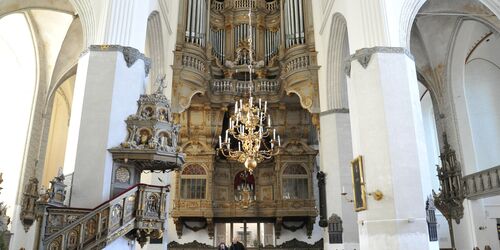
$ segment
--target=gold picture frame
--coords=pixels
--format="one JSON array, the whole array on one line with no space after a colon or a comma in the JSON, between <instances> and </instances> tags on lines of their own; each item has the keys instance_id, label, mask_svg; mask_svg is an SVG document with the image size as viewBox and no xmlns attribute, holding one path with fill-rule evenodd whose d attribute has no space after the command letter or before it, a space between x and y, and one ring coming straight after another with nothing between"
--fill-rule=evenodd
<instances>
[{"instance_id":1,"label":"gold picture frame","mask_svg":"<svg viewBox=\"0 0 500 250\"><path fill-rule=\"evenodd\" d=\"M364 179L363 163L363 159L361 155L351 161L351 172L352 178L353 194L353 198L354 208L356 212L362 211L367 209L366 198L366 193Z\"/></svg>"}]
</instances>

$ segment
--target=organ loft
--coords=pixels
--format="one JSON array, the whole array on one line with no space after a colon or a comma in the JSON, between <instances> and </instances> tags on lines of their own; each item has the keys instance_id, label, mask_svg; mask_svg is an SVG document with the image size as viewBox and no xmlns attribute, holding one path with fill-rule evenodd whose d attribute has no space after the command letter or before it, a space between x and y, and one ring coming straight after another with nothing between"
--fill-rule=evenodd
<instances>
[{"instance_id":1,"label":"organ loft","mask_svg":"<svg viewBox=\"0 0 500 250\"><path fill-rule=\"evenodd\" d=\"M181 151L186 154L186 162L181 170L175 173L174 193L172 215L178 237L195 225L206 226L210 238L215 237L217 242L226 242L226 223L267 223L264 234L269 234L274 226L275 235L279 238L282 226L289 221L300 224L306 234L310 236L318 214L314 193L314 173L317 167L316 160L317 151L313 145L317 145L318 117L319 106L316 53L314 45L310 1L292 0L254 0L211 0L181 1L177 40L174 53L172 108L179 114L176 118L181 125L180 138ZM218 136L225 138L224 131L228 129L230 116L235 112L235 103L240 99L248 100L250 96L266 103L270 122L282 139L280 154L259 164L253 172L247 171L242 163L229 160L219 152Z\"/></svg>"}]
</instances>

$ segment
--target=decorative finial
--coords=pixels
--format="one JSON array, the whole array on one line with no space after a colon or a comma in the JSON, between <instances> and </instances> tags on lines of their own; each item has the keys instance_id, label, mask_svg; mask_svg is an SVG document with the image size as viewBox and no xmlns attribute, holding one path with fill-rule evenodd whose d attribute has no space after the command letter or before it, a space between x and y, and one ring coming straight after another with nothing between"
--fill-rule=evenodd
<instances>
[{"instance_id":1,"label":"decorative finial","mask_svg":"<svg viewBox=\"0 0 500 250\"><path fill-rule=\"evenodd\" d=\"M59 167L58 172L57 178L58 177L64 176L63 172L63 168L61 167Z\"/></svg>"},{"instance_id":2,"label":"decorative finial","mask_svg":"<svg viewBox=\"0 0 500 250\"><path fill-rule=\"evenodd\" d=\"M443 139L445 152L449 150L450 149L450 145L449 145L446 132L443 132Z\"/></svg>"},{"instance_id":3,"label":"decorative finial","mask_svg":"<svg viewBox=\"0 0 500 250\"><path fill-rule=\"evenodd\" d=\"M155 93L162 94L163 94L163 90L166 86L166 84L164 83L166 76L166 74L162 74L164 75L159 75L156 80L156 85L157 83L158 87Z\"/></svg>"}]
</instances>

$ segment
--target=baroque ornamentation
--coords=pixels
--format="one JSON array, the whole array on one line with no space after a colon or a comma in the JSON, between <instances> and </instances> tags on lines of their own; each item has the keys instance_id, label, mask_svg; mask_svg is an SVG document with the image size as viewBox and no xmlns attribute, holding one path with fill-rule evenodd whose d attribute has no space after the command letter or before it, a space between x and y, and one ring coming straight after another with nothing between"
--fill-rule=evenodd
<instances>
[{"instance_id":1,"label":"baroque ornamentation","mask_svg":"<svg viewBox=\"0 0 500 250\"><path fill-rule=\"evenodd\" d=\"M449 220L455 220L457 224L459 223L464 214L463 202L465 198L465 186L463 182L461 171L460 163L457 161L455 152L448 143L446 134L443 134L444 144L444 150L440 155L442 166L437 166L438 177L440 182L440 192L436 194L434 190L433 191L434 203L436 208L441 211L444 216Z\"/></svg>"},{"instance_id":2,"label":"baroque ornamentation","mask_svg":"<svg viewBox=\"0 0 500 250\"><path fill-rule=\"evenodd\" d=\"M306 223L304 220L300 225L294 226L296 225L288 225L284 222L282 223L282 227L290 231L294 232L298 230L299 229L303 229L306 224Z\"/></svg>"},{"instance_id":3,"label":"baroque ornamentation","mask_svg":"<svg viewBox=\"0 0 500 250\"><path fill-rule=\"evenodd\" d=\"M460 163L457 161L455 152L448 143L447 137L446 133L443 133L444 145L444 149L440 156L442 164L442 166L437 166L438 178L440 182L440 187L438 195L433 189L434 206L443 214L443 216L447 219L450 233L450 239L452 248L455 249L455 246L452 220L456 220L457 225L464 214L464 209L463 202L466 196L465 184L462 177Z\"/></svg>"},{"instance_id":4,"label":"baroque ornamentation","mask_svg":"<svg viewBox=\"0 0 500 250\"><path fill-rule=\"evenodd\" d=\"M357 50L355 54L351 55L350 59L346 62L346 73L349 77L350 75L350 62L357 60L363 68L367 68L373 54L380 53L404 54L406 54L411 60L415 60L413 56L408 49L401 47L385 47L375 46L377 47L365 48L364 48Z\"/></svg>"},{"instance_id":5,"label":"baroque ornamentation","mask_svg":"<svg viewBox=\"0 0 500 250\"><path fill-rule=\"evenodd\" d=\"M61 168L60 167L57 176L53 178L50 182L50 188L44 191L42 186L42 188L40 196L38 202L37 200L37 205L40 204L53 206L60 207L64 206L64 202L66 197L66 189L65 191L66 185L64 182L65 178Z\"/></svg>"},{"instance_id":6,"label":"baroque ornamentation","mask_svg":"<svg viewBox=\"0 0 500 250\"><path fill-rule=\"evenodd\" d=\"M342 238L343 228L342 223L342 219L337 214L333 213L328 220L328 224L329 242L332 244L338 243L342 243L343 242Z\"/></svg>"},{"instance_id":7,"label":"baroque ornamentation","mask_svg":"<svg viewBox=\"0 0 500 250\"><path fill-rule=\"evenodd\" d=\"M142 171L148 170L153 171L164 171L174 169L180 166L184 161L184 156L178 153L178 141L180 125L173 123L173 117L169 101L163 93L164 85L164 77L158 80L158 88L153 94L145 95L141 95L138 101L138 108L136 114L130 115L126 121L128 133L125 141L121 143L119 147L108 149L113 155L114 161L125 162L129 162Z\"/></svg>"},{"instance_id":8,"label":"baroque ornamentation","mask_svg":"<svg viewBox=\"0 0 500 250\"><path fill-rule=\"evenodd\" d=\"M24 227L25 232L27 232L31 226L35 221L37 217L36 214L36 202L39 198L38 187L38 179L34 177L30 177L28 184L25 187L22 198L22 202L20 216L21 221Z\"/></svg>"},{"instance_id":9,"label":"baroque ornamentation","mask_svg":"<svg viewBox=\"0 0 500 250\"><path fill-rule=\"evenodd\" d=\"M148 58L137 49L132 47L127 46L115 45L91 45L81 53L80 56L81 57L88 53L90 51L118 51L122 53L125 61L129 69L136 61L140 59L144 62L144 68L146 76L148 75L150 70L151 64L151 60Z\"/></svg>"},{"instance_id":10,"label":"baroque ornamentation","mask_svg":"<svg viewBox=\"0 0 500 250\"><path fill-rule=\"evenodd\" d=\"M42 235L41 243L43 249L51 249L50 246L58 246L58 249L69 249L73 246L92 246L93 249L96 245L100 250L119 237L126 236L137 240L142 246L151 238L161 238L163 233L166 216L166 207L163 205L166 201L166 195L169 191L169 186L152 186L140 184L102 204L95 210L74 209L65 207L55 207L49 206L45 208L46 216L42 222L42 228L46 229L45 234ZM151 195L157 195L158 200L151 202ZM59 240L64 236L64 241ZM152 211L157 211L154 213L149 213Z\"/></svg>"},{"instance_id":11,"label":"baroque ornamentation","mask_svg":"<svg viewBox=\"0 0 500 250\"><path fill-rule=\"evenodd\" d=\"M232 0L223 2L211 1L211 8L217 10L210 13L209 36L197 35L198 30L192 30L191 23L182 23L185 39L178 39L174 53L172 97L173 112L179 112L179 121L182 125L180 132L182 152L186 153L186 168L193 164L203 164L207 173L190 179L180 171L175 172L175 195L171 215L174 221L177 235L181 238L185 224L191 225L202 218L207 220L207 231L211 237L210 220L217 221L223 218L261 218L267 221L277 221L275 231L278 238L283 227L281 223L285 220L288 226L293 225L291 221L299 221L303 224L303 235L312 233L314 218L318 213L314 196L314 160L317 152L308 145L308 140L314 131L314 125L319 130L319 114L319 103L317 52L314 48L313 40L308 41L304 35L297 37L283 36L281 18L279 13L280 1L253 0L249 1ZM258 108L258 99L262 99L262 111L267 100L269 114L276 129L276 150L280 133L283 144L279 153L270 159L263 160L255 171L255 183L246 190L244 186L239 189L238 174L245 170L243 164L231 160L217 153L218 136L221 135L221 144L229 145L224 138L231 137L231 149L238 149L237 140L229 134L225 136L228 122L238 100L238 110L242 107L238 99L248 102L250 88L253 96L252 100ZM302 185L299 192L292 192L292 188L283 191L284 181L280 178L288 164L300 164L306 171L300 175ZM206 190L199 199L189 199L186 190ZM189 1L183 7L186 15L190 16ZM274 139L272 128L270 137L263 141L270 148L269 139ZM261 6L254 8L250 14L248 8L253 4ZM287 186L297 185L292 181L288 181ZM240 7L228 7L234 3ZM259 134L259 128L252 131ZM246 124L245 134L249 132ZM239 124L231 127L238 129ZM246 114L242 112L241 120ZM267 123L264 119L263 126Z\"/></svg>"},{"instance_id":12,"label":"baroque ornamentation","mask_svg":"<svg viewBox=\"0 0 500 250\"><path fill-rule=\"evenodd\" d=\"M194 241L182 244L179 243L175 241L171 241L168 245L168 248L194 248L198 249L200 248L202 249L204 248L211 249L215 247L208 245L204 243L201 243L195 240Z\"/></svg>"}]
</instances>

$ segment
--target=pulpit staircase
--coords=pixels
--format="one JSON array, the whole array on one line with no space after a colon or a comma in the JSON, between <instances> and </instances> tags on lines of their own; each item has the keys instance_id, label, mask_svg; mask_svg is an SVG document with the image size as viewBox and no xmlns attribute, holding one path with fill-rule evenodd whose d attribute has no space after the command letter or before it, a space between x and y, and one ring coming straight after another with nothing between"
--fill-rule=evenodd
<instances>
[{"instance_id":1,"label":"pulpit staircase","mask_svg":"<svg viewBox=\"0 0 500 250\"><path fill-rule=\"evenodd\" d=\"M122 193L92 209L82 209L63 207L43 207L44 213L40 234L41 240L38 249L58 250L67 249L101 249L120 237L125 236L138 241L141 246L145 244L149 238L161 238L166 216L166 201L170 186L155 186L143 184L137 184Z\"/></svg>"}]
</instances>

